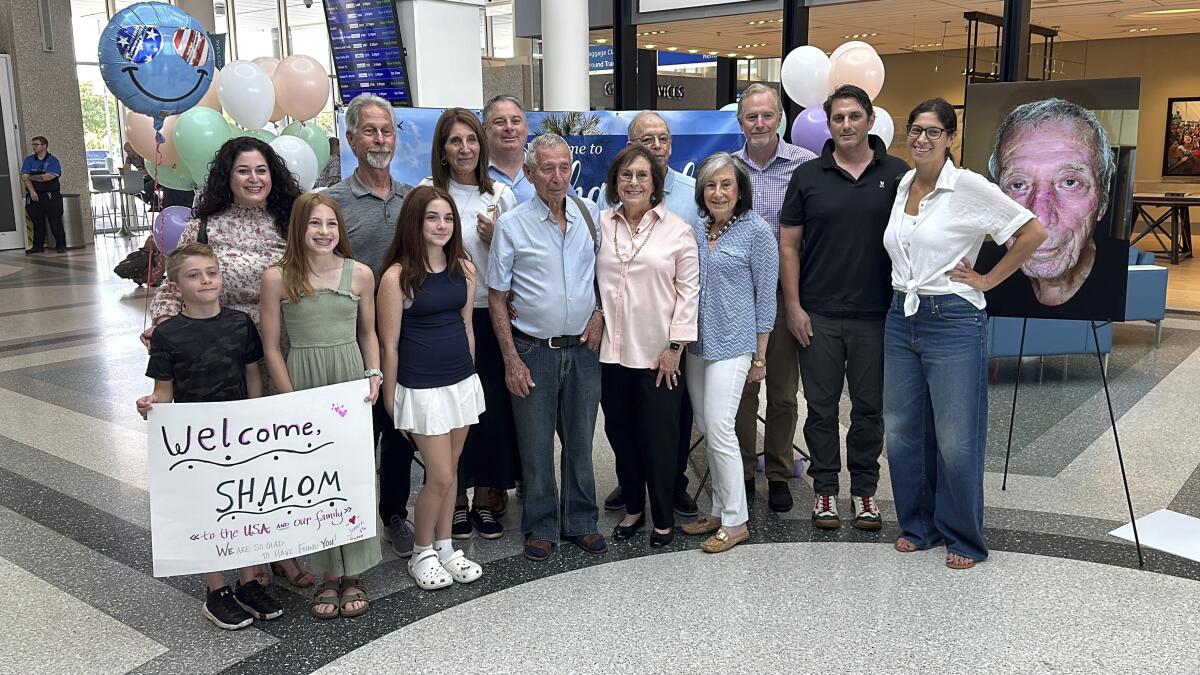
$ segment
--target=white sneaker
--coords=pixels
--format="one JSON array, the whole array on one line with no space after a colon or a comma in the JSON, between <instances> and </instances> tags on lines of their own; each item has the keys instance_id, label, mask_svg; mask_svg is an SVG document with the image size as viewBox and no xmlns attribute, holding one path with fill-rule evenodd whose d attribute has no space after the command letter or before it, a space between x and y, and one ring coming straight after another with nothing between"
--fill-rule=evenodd
<instances>
[{"instance_id":1,"label":"white sneaker","mask_svg":"<svg viewBox=\"0 0 1200 675\"><path fill-rule=\"evenodd\" d=\"M818 494L815 499L812 516L812 522L817 528L824 529L838 529L841 525L837 510L837 500L836 495L826 495Z\"/></svg>"},{"instance_id":2,"label":"white sneaker","mask_svg":"<svg viewBox=\"0 0 1200 675\"><path fill-rule=\"evenodd\" d=\"M854 515L853 526L859 529L866 530L877 530L881 529L882 520L876 501L873 496L863 497L853 496L851 500L854 508Z\"/></svg>"}]
</instances>

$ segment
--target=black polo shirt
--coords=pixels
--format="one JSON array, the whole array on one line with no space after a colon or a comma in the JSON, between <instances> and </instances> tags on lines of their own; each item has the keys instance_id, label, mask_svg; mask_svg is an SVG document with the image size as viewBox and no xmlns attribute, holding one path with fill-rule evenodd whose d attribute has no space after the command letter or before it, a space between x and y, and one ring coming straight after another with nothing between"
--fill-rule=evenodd
<instances>
[{"instance_id":1,"label":"black polo shirt","mask_svg":"<svg viewBox=\"0 0 1200 675\"><path fill-rule=\"evenodd\" d=\"M833 155L834 141L827 140L819 159L803 164L795 170L790 180L779 216L780 226L803 226L803 238L800 281L800 301L806 312L833 317L850 318L880 317L886 314L891 300L891 263L883 245L883 238L898 187L898 179L910 168L902 159L888 155L879 137L871 136L867 139L875 156L857 180L836 164Z\"/></svg>"}]
</instances>

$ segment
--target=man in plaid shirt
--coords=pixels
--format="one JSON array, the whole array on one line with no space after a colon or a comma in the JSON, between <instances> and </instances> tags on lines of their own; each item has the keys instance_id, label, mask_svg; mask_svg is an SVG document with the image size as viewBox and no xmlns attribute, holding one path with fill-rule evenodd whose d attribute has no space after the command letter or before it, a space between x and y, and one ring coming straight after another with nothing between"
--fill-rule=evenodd
<instances>
[{"instance_id":1,"label":"man in plaid shirt","mask_svg":"<svg viewBox=\"0 0 1200 675\"><path fill-rule=\"evenodd\" d=\"M738 105L737 116L745 137L745 145L733 154L746 164L753 190L752 209L772 225L777 241L779 237L779 214L791 176L798 166L817 157L813 152L783 141L777 133L782 120L782 104L776 89L756 83L746 89ZM787 482L795 473L792 445L798 419L797 393L799 384L798 345L788 329L783 298L777 286L777 309L775 327L771 334L765 356L767 400L764 448L766 475L769 487L769 506L773 511L786 512L793 507L793 499ZM754 478L757 461L757 419L760 386L757 382L746 385L736 419L736 431L743 459L747 500L755 493ZM755 360L764 358L756 353Z\"/></svg>"}]
</instances>

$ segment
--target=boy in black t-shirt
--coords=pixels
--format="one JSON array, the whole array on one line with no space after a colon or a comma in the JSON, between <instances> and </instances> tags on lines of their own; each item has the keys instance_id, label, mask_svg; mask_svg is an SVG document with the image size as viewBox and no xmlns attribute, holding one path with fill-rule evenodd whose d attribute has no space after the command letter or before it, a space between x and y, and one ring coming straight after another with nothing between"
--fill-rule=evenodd
<instances>
[{"instance_id":1,"label":"boy in black t-shirt","mask_svg":"<svg viewBox=\"0 0 1200 675\"><path fill-rule=\"evenodd\" d=\"M220 402L260 397L262 393L262 379L258 363L263 357L263 347L255 324L245 312L220 307L219 300L222 284L219 263L209 245L192 243L178 247L167 259L167 276L178 288L183 300L183 312L158 325L152 335L147 375L155 380L154 392L137 400L137 409L144 418L155 403ZM236 593L225 583L223 571L210 572L205 575L208 591L202 614L220 628L234 630L250 625L254 619L267 620L282 616L282 607L256 578L256 568L252 566L239 569L239 583Z\"/></svg>"}]
</instances>

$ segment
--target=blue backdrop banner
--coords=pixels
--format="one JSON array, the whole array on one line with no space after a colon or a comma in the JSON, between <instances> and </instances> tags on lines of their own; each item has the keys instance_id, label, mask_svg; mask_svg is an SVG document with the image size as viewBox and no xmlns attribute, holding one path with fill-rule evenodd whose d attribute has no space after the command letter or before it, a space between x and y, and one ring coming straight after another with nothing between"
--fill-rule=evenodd
<instances>
[{"instance_id":1,"label":"blue backdrop banner","mask_svg":"<svg viewBox=\"0 0 1200 675\"><path fill-rule=\"evenodd\" d=\"M531 137L545 131L560 133L571 146L574 160L571 185L578 195L597 201L604 188L605 178L612 159L626 144L628 123L638 111L594 111L590 112L528 112L527 117ZM671 167L691 177L703 159L715 152L737 150L745 142L733 111L658 111L671 129L672 143ZM430 174L430 156L436 122L444 110L439 108L396 108L397 140L390 173L397 180L414 186ZM358 162L347 146L341 153L341 176L348 176L355 170ZM337 129L345 130L344 113L338 112Z\"/></svg>"}]
</instances>

